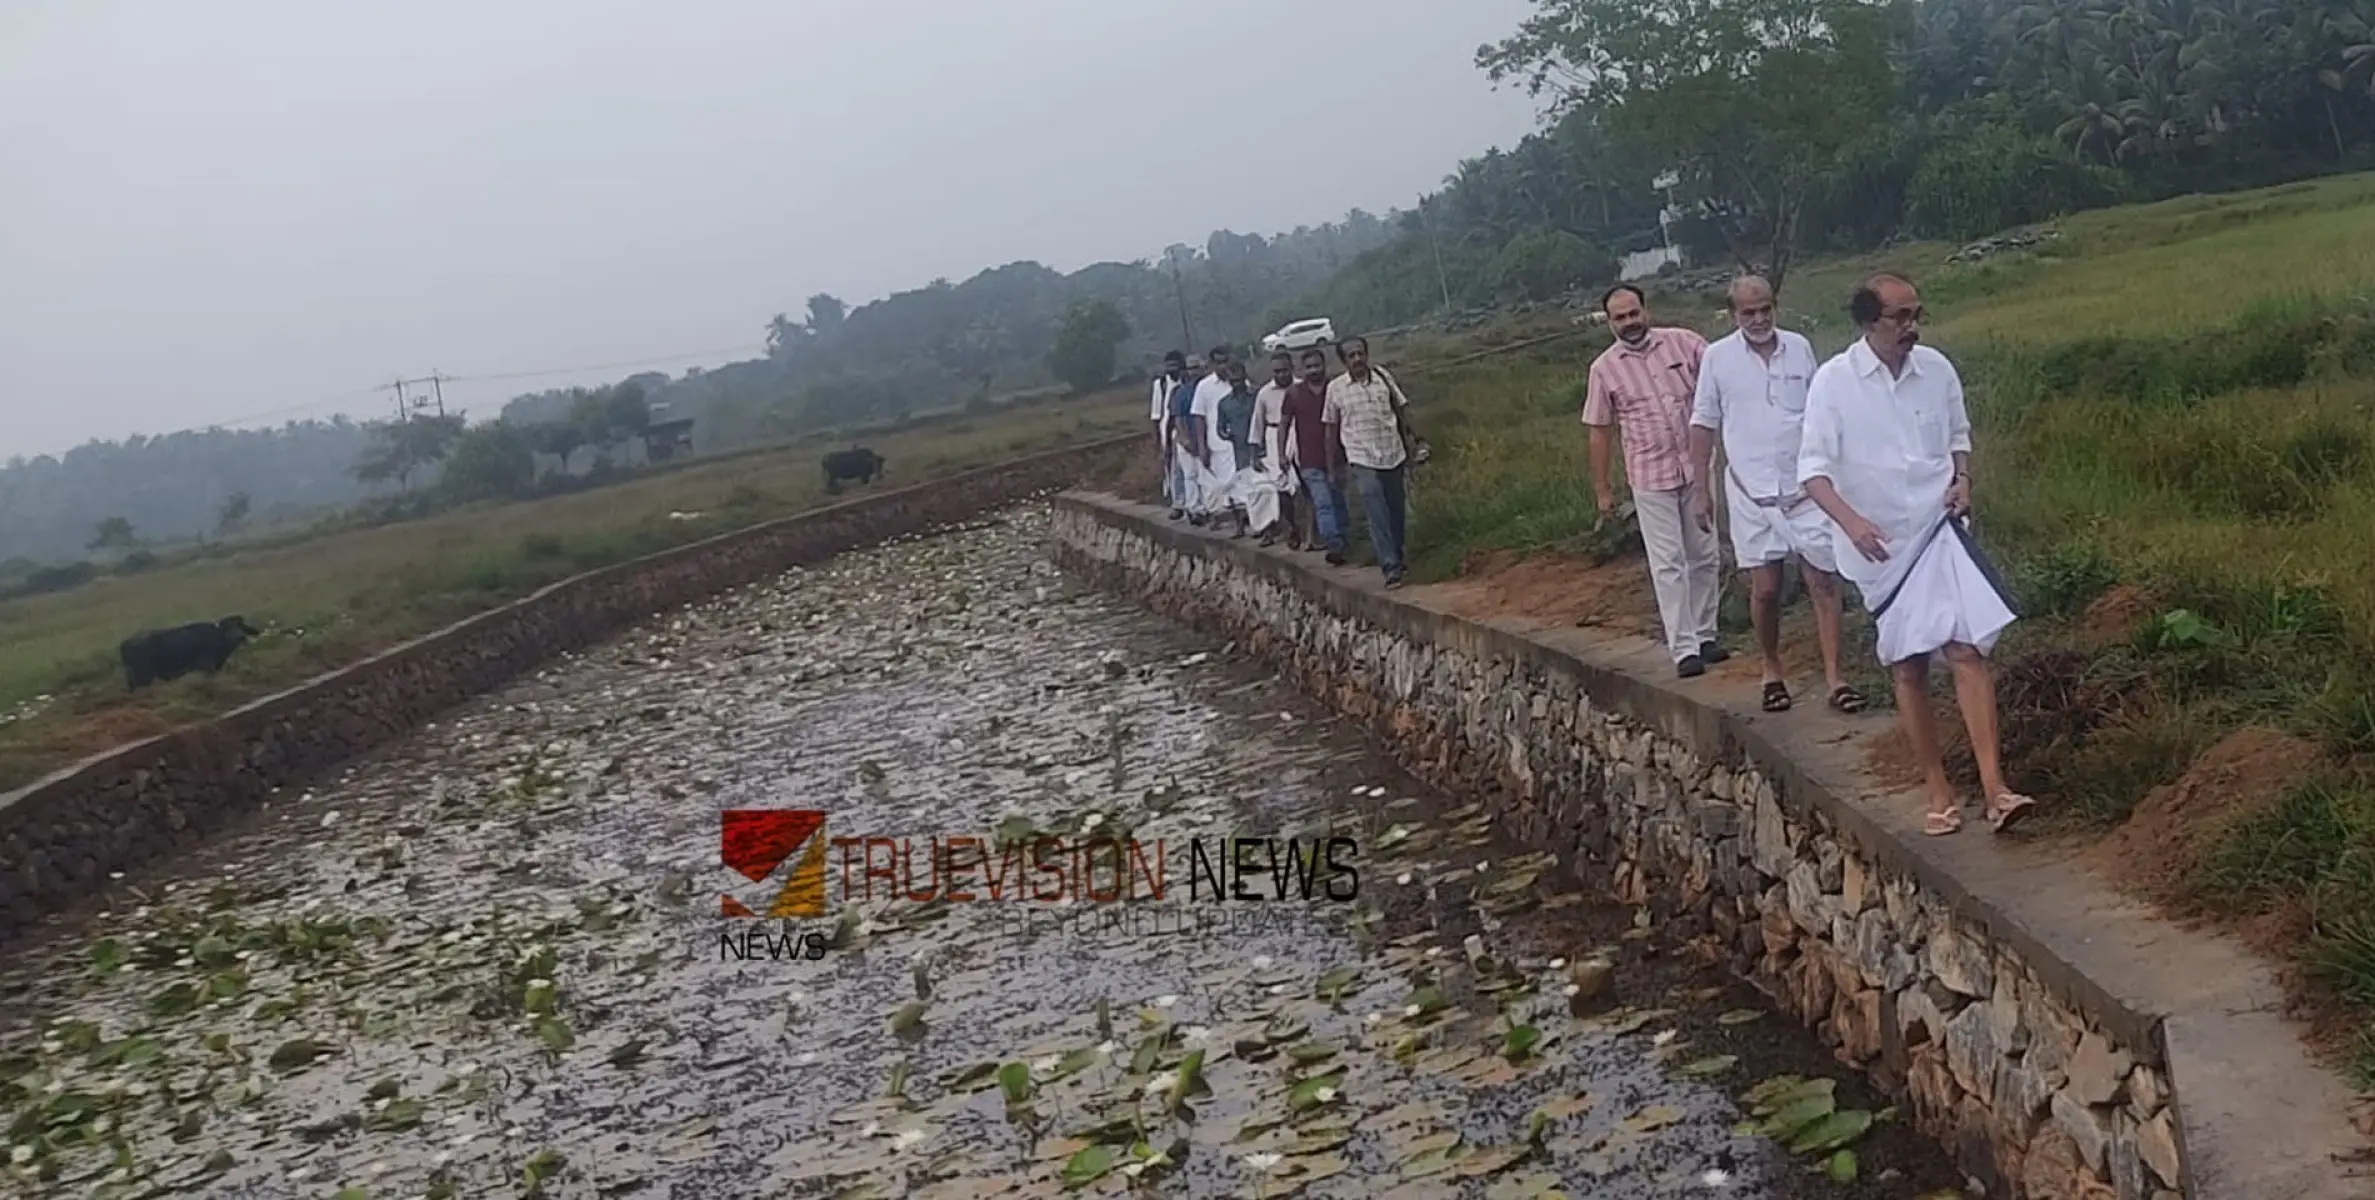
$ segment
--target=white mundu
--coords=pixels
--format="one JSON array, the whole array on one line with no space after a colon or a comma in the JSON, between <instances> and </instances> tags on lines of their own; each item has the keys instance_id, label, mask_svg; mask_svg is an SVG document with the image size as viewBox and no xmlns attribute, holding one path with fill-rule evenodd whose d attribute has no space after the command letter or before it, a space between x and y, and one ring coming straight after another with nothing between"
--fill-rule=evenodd
<instances>
[{"instance_id":1,"label":"white mundu","mask_svg":"<svg viewBox=\"0 0 2375 1200\"><path fill-rule=\"evenodd\" d=\"M1834 524L1831 532L1839 574L1857 584L1867 610L1874 613L1880 660L1890 664L1937 650L1951 641L1970 645L1985 654L2016 617L2000 584L1961 524L1945 518L1945 498L1955 476L1953 456L1971 448L1970 427L1960 377L1945 356L1926 346L1911 347L1902 375L1895 376L1861 338L1818 369L1808 391L1797 480L1827 477L1849 507L1880 529L1888 556L1877 562L1863 555Z\"/></svg>"},{"instance_id":2,"label":"white mundu","mask_svg":"<svg viewBox=\"0 0 2375 1200\"><path fill-rule=\"evenodd\" d=\"M1711 344L1702 359L1691 421L1696 427L1720 431L1726 462L1724 474L1730 532L1738 564L1743 568L1781 562L1794 552L1816 571L1835 572L1830 522L1798 482L1801 435L1809 388L1818 363L1809 341L1797 333L1776 329L1772 357L1761 356L1739 330Z\"/></svg>"}]
</instances>

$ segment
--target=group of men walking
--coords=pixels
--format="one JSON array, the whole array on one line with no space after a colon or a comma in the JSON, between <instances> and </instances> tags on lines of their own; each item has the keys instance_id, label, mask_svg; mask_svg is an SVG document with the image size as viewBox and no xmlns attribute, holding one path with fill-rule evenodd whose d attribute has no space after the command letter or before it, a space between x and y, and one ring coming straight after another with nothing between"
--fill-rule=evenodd
<instances>
[{"instance_id":1,"label":"group of men walking","mask_svg":"<svg viewBox=\"0 0 2375 1200\"><path fill-rule=\"evenodd\" d=\"M1342 373L1330 378L1327 352L1320 348L1272 354L1270 380L1256 391L1230 347L1216 345L1202 361L1173 350L1151 388L1150 409L1171 519L1233 526L1233 536L1257 535L1265 546L1284 538L1291 548L1322 553L1331 565L1343 565L1350 526L1345 493L1358 490L1378 565L1389 589L1405 582L1406 468L1427 453L1408 416L1408 399L1390 373L1370 363L1366 339L1355 337L1337 344Z\"/></svg>"},{"instance_id":2,"label":"group of men walking","mask_svg":"<svg viewBox=\"0 0 2375 1200\"><path fill-rule=\"evenodd\" d=\"M1852 715L1868 701L1841 673L1842 580L1857 586L1929 797L1924 831L1937 836L1959 831L1962 809L1945 772L1928 691L1932 656L1948 661L1994 830L2007 830L2035 804L2009 787L2001 772L1990 650L2014 618L2006 591L1969 532L1971 431L1961 381L1949 359L1919 342L1926 311L1908 280L1879 274L1856 288L1848 309L1861 334L1842 353L1820 362L1807 338L1777 325L1774 288L1754 274L1733 281L1727 305L1735 330L1712 344L1688 328L1652 326L1642 290L1619 284L1602 299L1615 342L1590 364L1583 407L1596 499L1604 520L1619 516L1613 459L1619 444L1668 650L1680 678L1695 678L1729 657L1716 630L1722 585L1718 523L1726 524L1735 559L1748 581L1752 624L1762 661L1761 708L1778 713L1794 706L1779 643L1784 564L1795 558L1813 606L1827 706ZM1323 350L1273 356L1271 382L1256 392L1225 346L1199 364L1174 351L1150 398L1173 520L1235 522L1235 533L1324 552L1332 565L1344 562L1346 475L1358 489L1388 588L1404 581L1406 465L1425 459L1401 389L1355 337L1337 347L1345 371L1331 379ZM1721 447L1724 507L1720 523L1713 482Z\"/></svg>"},{"instance_id":3,"label":"group of men walking","mask_svg":"<svg viewBox=\"0 0 2375 1200\"><path fill-rule=\"evenodd\" d=\"M1727 299L1735 331L1712 344L1690 329L1651 326L1643 292L1627 284L1611 289L1602 303L1617 340L1590 367L1584 408L1599 508L1616 511L1610 444L1619 438L1667 645L1679 676L1690 679L1728 657L1715 629L1722 581L1713 477L1716 448L1723 449L1724 506L1736 562L1749 579L1751 619L1762 658L1762 709L1780 713L1794 704L1780 654L1780 590L1785 562L1797 559L1812 603L1829 707L1858 713L1867 701L1840 672L1841 579L1855 584L1873 620L1877 654L1889 666L1901 721L1922 768L1929 797L1924 831L1939 836L1959 830L1961 809L1945 773L1928 694L1930 656L1948 660L1994 829L2004 831L2034 806L2008 786L2000 770L1994 685L1985 656L2014 619L2005 590L1969 532L1971 430L1959 375L1945 355L1919 343L1925 312L1911 283L1891 275L1874 276L1855 291L1849 309L1861 335L1842 352L1819 365L1808 339L1777 326L1771 284L1753 274L1734 280Z\"/></svg>"}]
</instances>

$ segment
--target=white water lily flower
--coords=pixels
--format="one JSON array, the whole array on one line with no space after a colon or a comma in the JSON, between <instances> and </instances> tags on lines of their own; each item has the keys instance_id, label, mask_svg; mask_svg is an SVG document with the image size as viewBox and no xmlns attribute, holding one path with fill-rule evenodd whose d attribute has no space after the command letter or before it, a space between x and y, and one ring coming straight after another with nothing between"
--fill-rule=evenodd
<instances>
[{"instance_id":1,"label":"white water lily flower","mask_svg":"<svg viewBox=\"0 0 2375 1200\"><path fill-rule=\"evenodd\" d=\"M1109 1055L1120 1049L1120 1044L1112 1040L1108 1040L1099 1044L1096 1049L1099 1053Z\"/></svg>"},{"instance_id":2,"label":"white water lily flower","mask_svg":"<svg viewBox=\"0 0 2375 1200\"><path fill-rule=\"evenodd\" d=\"M1378 1012L1371 1012L1366 1015L1365 1020L1366 1024L1375 1024L1380 1022L1383 1018L1383 1014Z\"/></svg>"},{"instance_id":3,"label":"white water lily flower","mask_svg":"<svg viewBox=\"0 0 2375 1200\"><path fill-rule=\"evenodd\" d=\"M1656 1034L1653 1038L1653 1044L1661 1047L1672 1043L1679 1035L1679 1029L1667 1029Z\"/></svg>"},{"instance_id":4,"label":"white water lily flower","mask_svg":"<svg viewBox=\"0 0 2375 1200\"><path fill-rule=\"evenodd\" d=\"M870 1138L879 1134L881 1128L879 1122L869 1122L858 1131L861 1138Z\"/></svg>"},{"instance_id":5,"label":"white water lily flower","mask_svg":"<svg viewBox=\"0 0 2375 1200\"><path fill-rule=\"evenodd\" d=\"M1562 957L1551 959L1548 965L1548 969L1553 971L1562 970L1567 966L1567 960Z\"/></svg>"},{"instance_id":6,"label":"white water lily flower","mask_svg":"<svg viewBox=\"0 0 2375 1200\"><path fill-rule=\"evenodd\" d=\"M1316 1102L1322 1104L1332 1101L1339 1094L1336 1088L1324 1086L1315 1090L1313 1095Z\"/></svg>"},{"instance_id":7,"label":"white water lily flower","mask_svg":"<svg viewBox=\"0 0 2375 1200\"><path fill-rule=\"evenodd\" d=\"M1033 1061L1030 1065L1033 1074L1045 1075L1054 1071L1061 1064L1061 1056L1052 1054Z\"/></svg>"},{"instance_id":8,"label":"white water lily flower","mask_svg":"<svg viewBox=\"0 0 2375 1200\"><path fill-rule=\"evenodd\" d=\"M1562 989L1565 996L1571 998L1576 996L1582 991L1579 984L1569 983Z\"/></svg>"},{"instance_id":9,"label":"white water lily flower","mask_svg":"<svg viewBox=\"0 0 2375 1200\"><path fill-rule=\"evenodd\" d=\"M1479 861L1475 867L1477 874L1485 874L1489 869L1490 865L1489 861Z\"/></svg>"},{"instance_id":10,"label":"white water lily flower","mask_svg":"<svg viewBox=\"0 0 2375 1200\"><path fill-rule=\"evenodd\" d=\"M1269 955L1257 955L1251 961L1251 965L1256 970L1267 970L1273 966L1275 960Z\"/></svg>"},{"instance_id":11,"label":"white water lily flower","mask_svg":"<svg viewBox=\"0 0 2375 1200\"><path fill-rule=\"evenodd\" d=\"M1276 1153L1252 1153L1244 1156L1243 1161L1255 1170L1266 1173L1272 1170L1283 1160L1283 1155Z\"/></svg>"},{"instance_id":12,"label":"white water lily flower","mask_svg":"<svg viewBox=\"0 0 2375 1200\"><path fill-rule=\"evenodd\" d=\"M1174 1006L1181 998L1175 994L1166 994L1155 998L1152 1003L1157 1009L1167 1009Z\"/></svg>"},{"instance_id":13,"label":"white water lily flower","mask_svg":"<svg viewBox=\"0 0 2375 1200\"><path fill-rule=\"evenodd\" d=\"M1415 1018L1421 1013L1421 1006L1417 1004L1406 1005L1401 1014L1406 1018Z\"/></svg>"},{"instance_id":14,"label":"white water lily flower","mask_svg":"<svg viewBox=\"0 0 2375 1200\"><path fill-rule=\"evenodd\" d=\"M929 1136L926 1131L911 1129L900 1132L894 1139L894 1148L903 1150L923 1141Z\"/></svg>"},{"instance_id":15,"label":"white water lily flower","mask_svg":"<svg viewBox=\"0 0 2375 1200\"><path fill-rule=\"evenodd\" d=\"M1396 880L1397 884L1406 886L1412 883L1414 877L1412 873L1407 871L1400 874Z\"/></svg>"},{"instance_id":16,"label":"white water lily flower","mask_svg":"<svg viewBox=\"0 0 2375 1200\"><path fill-rule=\"evenodd\" d=\"M1208 1027L1198 1026L1188 1026L1181 1029L1180 1034L1183 1044L1190 1045L1200 1045L1210 1040L1212 1032Z\"/></svg>"},{"instance_id":17,"label":"white water lily flower","mask_svg":"<svg viewBox=\"0 0 2375 1200\"><path fill-rule=\"evenodd\" d=\"M1731 1173L1719 1168L1710 1168L1700 1176L1700 1183L1708 1188L1719 1189L1730 1186L1732 1179Z\"/></svg>"},{"instance_id":18,"label":"white water lily flower","mask_svg":"<svg viewBox=\"0 0 2375 1200\"><path fill-rule=\"evenodd\" d=\"M1179 1076L1177 1070L1163 1072L1151 1078L1145 1088L1145 1095L1151 1098L1165 1095L1178 1082Z\"/></svg>"},{"instance_id":19,"label":"white water lily flower","mask_svg":"<svg viewBox=\"0 0 2375 1200\"><path fill-rule=\"evenodd\" d=\"M11 1163L20 1165L31 1161L35 1153L35 1148L28 1144L18 1144L11 1149Z\"/></svg>"}]
</instances>

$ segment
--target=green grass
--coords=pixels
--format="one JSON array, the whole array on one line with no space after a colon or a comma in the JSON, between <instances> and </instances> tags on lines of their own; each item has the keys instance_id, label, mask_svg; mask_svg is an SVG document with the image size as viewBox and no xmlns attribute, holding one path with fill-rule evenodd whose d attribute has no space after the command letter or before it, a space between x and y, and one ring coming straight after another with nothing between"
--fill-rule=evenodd
<instances>
[{"instance_id":1,"label":"green grass","mask_svg":"<svg viewBox=\"0 0 2375 1200\"><path fill-rule=\"evenodd\" d=\"M825 495L818 455L835 445L814 439L786 448L690 461L602 488L526 502L478 505L412 521L302 535L212 550L134 576L105 576L74 590L0 603L0 713L45 694L54 699L27 718L0 725L0 788L18 786L77 758L235 706L583 571L868 491L852 487L836 498ZM871 490L900 486L1035 452L1144 428L1144 399L1134 390L1061 404L1017 404L989 413L922 421L859 438L887 456L890 475ZM192 677L127 697L115 646L132 631L234 614L304 636L272 636L246 647L217 678Z\"/></svg>"},{"instance_id":2,"label":"green grass","mask_svg":"<svg viewBox=\"0 0 2375 1200\"><path fill-rule=\"evenodd\" d=\"M1828 355L1852 338L1844 301L1859 278L1885 268L1913 278L1934 318L1924 337L1957 360L1975 421L1976 529L2011 574L2025 619L1998 650L2006 759L2014 784L2047 799L2061 831L2109 829L2210 745L2245 725L2273 726L2314 740L2330 754L2333 779L2238 827L2198 874L2204 905L2237 916L2262 903L2309 903L2317 930L2299 953L2331 998L2375 1015L2375 552L2375 174L2075 215L2041 246L1976 264L1944 265L1950 245L1923 243L1806 264L1785 283L1782 317ZM1498 358L1411 374L1409 381L1439 455L1414 484L1413 564L1420 579L1453 576L1480 551L1592 555L1593 493L1577 410L1583 372L1608 335L1596 331ZM1652 319L1721 334L1720 294L1652 294ZM2088 620L2088 606L2116 588L2139 612L2133 629L2112 634ZM1459 349L1436 342L1423 351L1438 362ZM2375 1082L2375 1034L2363 1064Z\"/></svg>"}]
</instances>

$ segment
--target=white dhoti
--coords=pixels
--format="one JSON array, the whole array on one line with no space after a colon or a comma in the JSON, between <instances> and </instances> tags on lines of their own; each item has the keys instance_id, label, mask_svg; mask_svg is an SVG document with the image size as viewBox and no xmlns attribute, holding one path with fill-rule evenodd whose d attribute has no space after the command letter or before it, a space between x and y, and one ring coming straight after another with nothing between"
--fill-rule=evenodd
<instances>
[{"instance_id":1,"label":"white dhoti","mask_svg":"<svg viewBox=\"0 0 2375 1200\"><path fill-rule=\"evenodd\" d=\"M1749 496L1735 473L1727 470L1725 476L1730 535L1738 565L1743 569L1781 562L1794 553L1810 568L1832 575L1839 572L1831 539L1832 524L1819 506L1801 492L1793 497L1765 498Z\"/></svg>"},{"instance_id":2,"label":"white dhoti","mask_svg":"<svg viewBox=\"0 0 2375 1200\"><path fill-rule=\"evenodd\" d=\"M1990 652L2003 631L2018 618L2010 606L2010 594L1963 524L1939 515L1922 536L1903 548L1904 564L1864 592L1867 608L1874 613L1877 653L1883 664L1894 664L1957 643L1972 646L1983 655Z\"/></svg>"},{"instance_id":3,"label":"white dhoti","mask_svg":"<svg viewBox=\"0 0 2375 1200\"><path fill-rule=\"evenodd\" d=\"M1209 465L1184 448L1175 448L1174 454L1185 495L1180 505L1191 513L1207 516L1225 511L1233 501L1234 481L1236 474L1233 451L1224 449L1214 451Z\"/></svg>"},{"instance_id":4,"label":"white dhoti","mask_svg":"<svg viewBox=\"0 0 2375 1200\"><path fill-rule=\"evenodd\" d=\"M1257 532L1266 530L1277 521L1280 511L1281 484L1276 473L1262 467L1249 467L1238 471L1231 482L1230 501L1245 511L1248 527Z\"/></svg>"}]
</instances>

